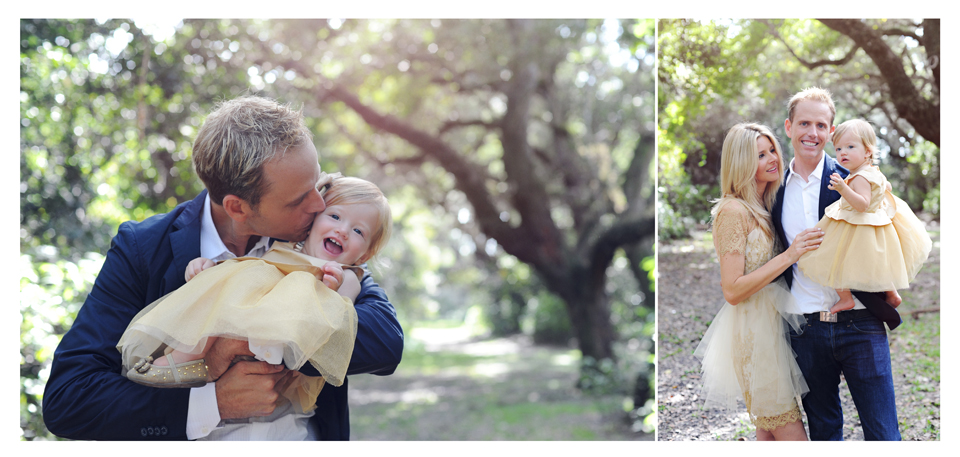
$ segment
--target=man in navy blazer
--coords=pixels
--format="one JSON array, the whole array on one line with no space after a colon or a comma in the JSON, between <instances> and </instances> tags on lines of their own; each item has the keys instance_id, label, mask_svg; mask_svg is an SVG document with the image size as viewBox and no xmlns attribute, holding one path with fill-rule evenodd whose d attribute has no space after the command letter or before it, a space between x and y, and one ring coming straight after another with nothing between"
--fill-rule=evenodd
<instances>
[{"instance_id":1,"label":"man in navy blazer","mask_svg":"<svg viewBox=\"0 0 960 457\"><path fill-rule=\"evenodd\" d=\"M121 355L115 346L130 321L141 309L185 283L184 273L189 261L202 255L220 260L243 255L262 255L274 238L293 241L305 239L317 214L325 208L322 196L324 177L320 170L317 153L300 112L259 97L243 97L222 104L202 125L194 145L194 163L208 190L170 212L136 222L121 224L90 294L57 349L43 399L43 417L49 430L59 436L74 439L121 440L144 439L175 440L201 438L226 424L273 415L278 391L293 375L281 365L271 365L261 361L243 361L230 365L236 353L248 353L245 343L220 338L205 358L215 382L199 388L153 388L134 383L121 376ZM392 375L400 360L403 346L403 334L394 309L384 292L369 275L364 276L355 306L358 316L358 335L347 374ZM350 439L346 380L340 388L327 384L318 396L316 413L309 419L308 438L335 440ZM320 376L308 363L300 371L306 375Z\"/></svg>"},{"instance_id":2,"label":"man in navy blazer","mask_svg":"<svg viewBox=\"0 0 960 457\"><path fill-rule=\"evenodd\" d=\"M812 440L842 440L843 419L839 396L840 374L844 376L860 416L865 440L900 440L892 378L889 348L883 322L893 329L901 322L896 310L884 301L884 294L854 291L856 307L831 316L828 310L839 298L834 290L812 282L794 265L783 273L796 301L797 311L805 315L807 322L799 333L791 330L791 343L810 391L802 400ZM819 88L809 88L793 96L789 103L785 129L795 152L786 173L771 215L782 246L787 247L800 231L814 226L823 216L826 207L840 198L839 192L828 188L829 178L835 172L846 178L849 172L822 151L834 129L835 107L829 92Z\"/></svg>"}]
</instances>

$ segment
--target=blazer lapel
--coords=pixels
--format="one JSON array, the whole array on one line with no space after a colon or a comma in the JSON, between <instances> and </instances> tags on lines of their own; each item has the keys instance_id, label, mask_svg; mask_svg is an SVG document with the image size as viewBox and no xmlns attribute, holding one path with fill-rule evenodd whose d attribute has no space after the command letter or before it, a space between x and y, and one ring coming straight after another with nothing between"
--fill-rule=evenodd
<instances>
[{"instance_id":1,"label":"blazer lapel","mask_svg":"<svg viewBox=\"0 0 960 457\"><path fill-rule=\"evenodd\" d=\"M200 255L200 231L203 207L207 192L205 189L192 201L186 205L183 210L173 223L173 229L169 236L173 257L172 269L168 271L165 277L166 283L163 287L164 293L169 292L181 286L185 283L184 273L189 262Z\"/></svg>"},{"instance_id":2,"label":"blazer lapel","mask_svg":"<svg viewBox=\"0 0 960 457\"><path fill-rule=\"evenodd\" d=\"M820 191L818 219L822 219L825 213L826 207L840 199L840 195L837 191L829 189L830 177L834 172L839 173L844 179L849 173L845 168L841 166L832 158L825 153L824 165L821 180L821 187Z\"/></svg>"},{"instance_id":3,"label":"blazer lapel","mask_svg":"<svg viewBox=\"0 0 960 457\"><path fill-rule=\"evenodd\" d=\"M783 228L782 220L783 202L785 191L786 180L790 172L788 167L784 174L784 179L777 191L775 202L771 212L771 216L773 220L774 227L782 249L786 249L789 245L786 238ZM785 279L788 288L792 287L792 267L787 269L779 276Z\"/></svg>"},{"instance_id":4,"label":"blazer lapel","mask_svg":"<svg viewBox=\"0 0 960 457\"><path fill-rule=\"evenodd\" d=\"M783 181L777 191L776 198L772 209L771 216L773 220L774 227L781 244L785 248L788 246L786 238L783 230L782 219L783 202L785 191L786 180L790 173L789 167L785 172Z\"/></svg>"}]
</instances>

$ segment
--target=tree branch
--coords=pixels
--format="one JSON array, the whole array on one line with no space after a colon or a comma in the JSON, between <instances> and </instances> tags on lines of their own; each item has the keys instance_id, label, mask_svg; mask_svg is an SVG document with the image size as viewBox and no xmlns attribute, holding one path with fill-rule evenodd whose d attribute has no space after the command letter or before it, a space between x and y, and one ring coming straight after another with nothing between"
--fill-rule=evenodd
<instances>
[{"instance_id":1,"label":"tree branch","mask_svg":"<svg viewBox=\"0 0 960 457\"><path fill-rule=\"evenodd\" d=\"M896 28L888 28L882 30L881 33L884 36L905 36L910 37L916 40L920 45L924 45L924 39L920 36L915 33L908 30Z\"/></svg>"},{"instance_id":2,"label":"tree branch","mask_svg":"<svg viewBox=\"0 0 960 457\"><path fill-rule=\"evenodd\" d=\"M551 216L550 201L542 176L537 172L528 141L529 113L533 94L539 79L539 70L533 60L524 55L523 51L512 59L509 65L513 76L506 84L507 107L501 123L504 168L508 180L517 190L512 196L513 205L521 216L521 226L528 235L538 240L537 246L538 250L536 263L547 268L563 265L563 239ZM531 21L515 20L509 22L513 39L518 42L525 41L530 33L532 25ZM528 50L523 46L516 46L521 50Z\"/></svg>"},{"instance_id":3,"label":"tree branch","mask_svg":"<svg viewBox=\"0 0 960 457\"><path fill-rule=\"evenodd\" d=\"M617 249L624 245L636 243L645 238L655 234L656 226L654 217L621 217L613 224L598 236L591 251L590 257L591 271L604 272L612 260Z\"/></svg>"},{"instance_id":4,"label":"tree branch","mask_svg":"<svg viewBox=\"0 0 960 457\"><path fill-rule=\"evenodd\" d=\"M814 61L808 61L800 57L787 42L783 39L775 25L766 20L761 20L761 22L767 25L775 36L785 47L795 59L807 68L811 70L820 67L833 65L840 66L844 65L852 59L859 48L859 46L855 45L846 53L844 57L838 60L829 59L825 59Z\"/></svg>"},{"instance_id":5,"label":"tree branch","mask_svg":"<svg viewBox=\"0 0 960 457\"><path fill-rule=\"evenodd\" d=\"M642 132L634 151L634 156L624 176L623 190L629 204L623 215L638 216L646 209L645 201L641 196L641 190L648 185L650 165L655 155L656 140L652 132Z\"/></svg>"},{"instance_id":6,"label":"tree branch","mask_svg":"<svg viewBox=\"0 0 960 457\"><path fill-rule=\"evenodd\" d=\"M364 104L354 95L331 81L323 81L323 95L332 100L340 101L360 116L372 129L385 131L403 139L418 148L427 156L435 160L446 170L456 177L456 187L464 193L474 208L477 222L488 236L495 239L510 254L525 262L531 263L541 260L534 250L536 243L530 243L527 237L529 232L520 228L514 228L500 219L500 213L486 187L486 181L491 178L486 174L484 168L470 163L458 154L448 145L439 139L417 129L393 116L381 114Z\"/></svg>"},{"instance_id":7,"label":"tree branch","mask_svg":"<svg viewBox=\"0 0 960 457\"><path fill-rule=\"evenodd\" d=\"M935 86L938 94L940 87L940 19L924 19L922 25L924 32L924 39L921 43L924 45L928 59L926 63L931 69L933 74Z\"/></svg>"},{"instance_id":8,"label":"tree branch","mask_svg":"<svg viewBox=\"0 0 960 457\"><path fill-rule=\"evenodd\" d=\"M491 130L498 129L501 125L498 123L491 123L480 120L458 121L448 121L443 124L439 130L438 134L441 136L453 129L471 126L481 126Z\"/></svg>"},{"instance_id":9,"label":"tree branch","mask_svg":"<svg viewBox=\"0 0 960 457\"><path fill-rule=\"evenodd\" d=\"M910 123L919 134L939 147L940 131L939 103L923 98L906 73L902 61L883 40L881 34L859 19L819 19L824 25L847 36L873 60L890 89L890 99L900 115Z\"/></svg>"}]
</instances>

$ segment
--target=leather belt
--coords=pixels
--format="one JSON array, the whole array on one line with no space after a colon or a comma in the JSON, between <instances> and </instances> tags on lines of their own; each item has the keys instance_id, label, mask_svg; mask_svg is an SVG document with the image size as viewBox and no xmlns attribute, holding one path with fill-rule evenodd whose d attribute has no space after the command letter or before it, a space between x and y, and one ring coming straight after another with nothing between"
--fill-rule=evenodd
<instances>
[{"instance_id":1,"label":"leather belt","mask_svg":"<svg viewBox=\"0 0 960 457\"><path fill-rule=\"evenodd\" d=\"M804 314L804 318L818 320L821 322L846 322L874 316L868 309L858 309L856 310L847 310L832 314L827 311L822 311L818 313L812 313Z\"/></svg>"}]
</instances>

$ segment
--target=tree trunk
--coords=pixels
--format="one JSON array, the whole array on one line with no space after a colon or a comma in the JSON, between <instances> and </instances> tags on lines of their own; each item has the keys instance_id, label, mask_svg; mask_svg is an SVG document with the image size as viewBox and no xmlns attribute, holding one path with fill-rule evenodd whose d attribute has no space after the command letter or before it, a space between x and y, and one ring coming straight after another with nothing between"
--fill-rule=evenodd
<instances>
[{"instance_id":1,"label":"tree trunk","mask_svg":"<svg viewBox=\"0 0 960 457\"><path fill-rule=\"evenodd\" d=\"M563 276L544 276L545 270L535 266L538 272L545 277L545 283L549 290L563 299L583 357L590 357L598 361L604 359L616 359L613 350L613 343L616 339L616 331L610 318L611 314L608 299L604 289L606 265L598 267L569 266L563 269Z\"/></svg>"}]
</instances>

